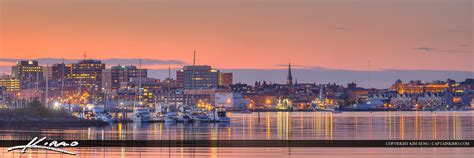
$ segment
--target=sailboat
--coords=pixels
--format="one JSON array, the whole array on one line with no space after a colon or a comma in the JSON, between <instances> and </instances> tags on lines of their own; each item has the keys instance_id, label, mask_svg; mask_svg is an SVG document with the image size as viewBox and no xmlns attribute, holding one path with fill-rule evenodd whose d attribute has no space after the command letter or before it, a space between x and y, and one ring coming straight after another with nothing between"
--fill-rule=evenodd
<instances>
[{"instance_id":1,"label":"sailboat","mask_svg":"<svg viewBox=\"0 0 474 158\"><path fill-rule=\"evenodd\" d=\"M134 123L150 123L152 120L151 113L149 109L147 107L143 106L140 105L139 107L135 106L135 99L134 102L134 110L132 115L132 119ZM141 95L141 88L142 90L141 83L141 75L142 77L141 70L141 58L139 61L139 82L138 91L138 95ZM139 98L139 102L141 105L141 97L137 97Z\"/></svg>"},{"instance_id":2,"label":"sailboat","mask_svg":"<svg viewBox=\"0 0 474 158\"><path fill-rule=\"evenodd\" d=\"M184 98L185 104L180 107L179 107L177 112L173 112L169 111L166 115L165 118L165 122L169 123L171 122L180 123L184 123L193 122L194 120L191 114L191 110L188 109L192 106L188 105L188 95L185 95L185 100ZM195 56L196 52L194 52L193 61L193 63L192 78L194 78L194 72L195 60ZM191 83L191 90L193 87L194 81L192 80Z\"/></svg>"}]
</instances>

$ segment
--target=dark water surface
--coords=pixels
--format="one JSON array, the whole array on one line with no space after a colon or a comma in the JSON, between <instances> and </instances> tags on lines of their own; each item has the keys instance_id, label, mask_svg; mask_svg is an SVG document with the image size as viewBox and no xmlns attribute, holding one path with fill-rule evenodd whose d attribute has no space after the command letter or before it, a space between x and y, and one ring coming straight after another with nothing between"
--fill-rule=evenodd
<instances>
[{"instance_id":1,"label":"dark water surface","mask_svg":"<svg viewBox=\"0 0 474 158\"><path fill-rule=\"evenodd\" d=\"M223 140L387 140L474 140L474 111L461 111L457 112L447 111L443 112L351 112L338 113L318 112L261 112L259 120L258 113L246 114L230 113L231 123L224 123L166 124L162 123L144 124L115 124L105 127L49 129L45 127L5 127L0 130L0 138L4 140L30 140L34 137L46 136L50 140L89 140ZM30 150L26 153L21 155L17 152L7 152L5 148L1 148L0 157L88 157L110 157L114 158L131 157L257 157L370 157L461 157L474 158L474 148L468 148L296 148L292 147L280 148L221 148L217 147L199 148L170 148L166 147L146 148L71 148L67 150L79 153L74 156L41 150Z\"/></svg>"}]
</instances>

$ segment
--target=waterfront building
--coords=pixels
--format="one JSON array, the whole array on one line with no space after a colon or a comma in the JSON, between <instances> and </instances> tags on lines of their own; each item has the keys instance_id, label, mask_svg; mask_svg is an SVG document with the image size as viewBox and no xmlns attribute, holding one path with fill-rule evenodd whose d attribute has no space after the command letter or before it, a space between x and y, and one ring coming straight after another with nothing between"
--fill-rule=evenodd
<instances>
[{"instance_id":1,"label":"waterfront building","mask_svg":"<svg viewBox=\"0 0 474 158\"><path fill-rule=\"evenodd\" d=\"M155 95L155 101L157 104L157 106L165 107L168 108L168 107L172 109L170 110L175 110L179 107L184 105L185 103L186 97L181 90L177 90L170 93L159 93Z\"/></svg>"},{"instance_id":2,"label":"waterfront building","mask_svg":"<svg viewBox=\"0 0 474 158\"><path fill-rule=\"evenodd\" d=\"M428 92L412 94L408 93L400 94L394 90L390 92L384 92L372 94L368 97L368 102L373 102L374 100L378 100L383 101L384 106L389 108L402 109L415 109L419 110L424 109L443 109L456 107L455 108L469 107L472 97L469 93L449 92L440 92L436 93Z\"/></svg>"},{"instance_id":3,"label":"waterfront building","mask_svg":"<svg viewBox=\"0 0 474 158\"><path fill-rule=\"evenodd\" d=\"M152 78L148 78L132 77L129 82L121 82L123 83L121 87L121 89L125 89L134 90L137 94L138 97L137 100L147 104L152 107L152 103L156 100L154 100L154 94L158 93L161 89L162 85L161 81L158 79ZM141 88L139 87L140 85L141 83ZM123 86L126 85L125 87Z\"/></svg>"},{"instance_id":4,"label":"waterfront building","mask_svg":"<svg viewBox=\"0 0 474 158\"><path fill-rule=\"evenodd\" d=\"M288 97L284 97L280 96L267 94L268 95L262 94L247 94L243 97L249 100L251 105L250 104L249 108L254 109L274 109L279 108L278 106L279 100L284 100L288 101L290 100ZM291 100L290 102L291 105Z\"/></svg>"},{"instance_id":5,"label":"waterfront building","mask_svg":"<svg viewBox=\"0 0 474 158\"><path fill-rule=\"evenodd\" d=\"M38 61L32 60L19 60L21 61L17 61L16 65L12 67L11 71L12 75L13 78L18 79L20 80L21 84L21 88L34 88L38 89L38 87L42 81L43 79L43 67L38 64Z\"/></svg>"},{"instance_id":6,"label":"waterfront building","mask_svg":"<svg viewBox=\"0 0 474 158\"><path fill-rule=\"evenodd\" d=\"M250 102L242 96L242 94L225 90L223 91L215 91L214 96L214 100L212 105L219 107L224 107L228 109L238 110L242 110L247 108L247 107Z\"/></svg>"},{"instance_id":7,"label":"waterfront building","mask_svg":"<svg viewBox=\"0 0 474 158\"><path fill-rule=\"evenodd\" d=\"M181 69L177 71L177 82L179 86L185 89L207 89L216 88L219 84L219 70L215 69L214 70L211 66L203 65L201 66L185 66Z\"/></svg>"},{"instance_id":8,"label":"waterfront building","mask_svg":"<svg viewBox=\"0 0 474 158\"><path fill-rule=\"evenodd\" d=\"M219 73L219 86L229 87L233 82L233 74L231 73L221 73L223 72Z\"/></svg>"},{"instance_id":9,"label":"waterfront building","mask_svg":"<svg viewBox=\"0 0 474 158\"><path fill-rule=\"evenodd\" d=\"M417 93L432 92L430 93L444 92L450 89L450 84L446 82L437 81L430 83L424 83L419 80L413 81L407 82L409 83L404 83L400 80L397 80L391 87L392 90L396 91L400 94L407 93L412 94Z\"/></svg>"}]
</instances>

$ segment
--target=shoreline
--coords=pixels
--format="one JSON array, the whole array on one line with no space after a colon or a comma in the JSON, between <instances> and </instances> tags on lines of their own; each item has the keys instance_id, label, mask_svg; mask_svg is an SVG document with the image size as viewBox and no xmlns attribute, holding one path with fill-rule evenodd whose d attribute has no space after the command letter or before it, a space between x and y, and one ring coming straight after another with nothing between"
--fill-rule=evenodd
<instances>
[{"instance_id":1,"label":"shoreline","mask_svg":"<svg viewBox=\"0 0 474 158\"><path fill-rule=\"evenodd\" d=\"M65 119L58 119L50 120L52 119L31 120L1 120L0 118L0 127L15 127L19 126L32 127L43 127L41 126L48 127L102 127L108 125L108 123L102 122L104 121L92 120L73 119L69 119L63 120Z\"/></svg>"}]
</instances>

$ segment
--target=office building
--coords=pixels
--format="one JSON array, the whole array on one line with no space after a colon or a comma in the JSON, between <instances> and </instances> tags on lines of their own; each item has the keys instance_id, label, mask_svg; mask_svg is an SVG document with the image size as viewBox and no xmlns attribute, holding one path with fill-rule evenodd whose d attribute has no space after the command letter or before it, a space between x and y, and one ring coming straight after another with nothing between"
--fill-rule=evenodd
<instances>
[{"instance_id":1,"label":"office building","mask_svg":"<svg viewBox=\"0 0 474 158\"><path fill-rule=\"evenodd\" d=\"M43 67L39 65L38 66L38 61L30 60L19 60L21 61L17 61L16 65L12 67L12 77L16 79L20 80L22 88L38 88L43 79Z\"/></svg>"},{"instance_id":2,"label":"office building","mask_svg":"<svg viewBox=\"0 0 474 158\"><path fill-rule=\"evenodd\" d=\"M7 92L18 91L20 90L20 80L9 76L4 75L6 76L0 76L0 89L2 92L5 91Z\"/></svg>"},{"instance_id":3,"label":"office building","mask_svg":"<svg viewBox=\"0 0 474 158\"><path fill-rule=\"evenodd\" d=\"M115 90L119 89L122 82L130 82L131 78L147 78L147 69L139 69L135 66L125 66L117 65L119 66L114 66L110 69L111 77L111 90Z\"/></svg>"},{"instance_id":4,"label":"office building","mask_svg":"<svg viewBox=\"0 0 474 158\"><path fill-rule=\"evenodd\" d=\"M181 69L177 71L177 82L180 87L187 89L208 89L217 87L219 82L219 70L211 68L211 66L204 65L202 66L185 66Z\"/></svg>"},{"instance_id":5,"label":"office building","mask_svg":"<svg viewBox=\"0 0 474 158\"><path fill-rule=\"evenodd\" d=\"M227 87L231 85L232 83L233 85L233 74L231 73L219 73L219 86L223 86Z\"/></svg>"},{"instance_id":6,"label":"office building","mask_svg":"<svg viewBox=\"0 0 474 158\"><path fill-rule=\"evenodd\" d=\"M68 70L68 78L72 80L75 85L80 89L85 90L100 90L102 87L102 72L105 68L105 63L103 63L99 60L81 60L77 63L67 64Z\"/></svg>"}]
</instances>

